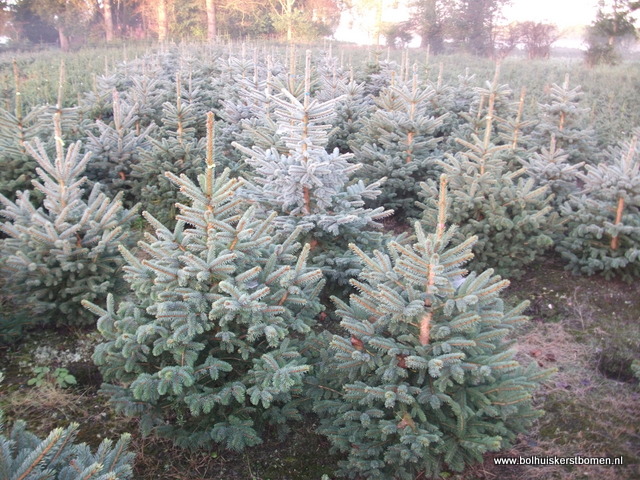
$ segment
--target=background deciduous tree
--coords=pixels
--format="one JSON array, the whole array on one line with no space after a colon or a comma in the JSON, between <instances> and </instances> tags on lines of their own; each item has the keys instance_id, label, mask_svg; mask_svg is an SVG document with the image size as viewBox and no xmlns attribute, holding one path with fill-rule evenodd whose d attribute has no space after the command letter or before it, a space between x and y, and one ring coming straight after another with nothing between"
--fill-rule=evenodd
<instances>
[{"instance_id":1,"label":"background deciduous tree","mask_svg":"<svg viewBox=\"0 0 640 480\"><path fill-rule=\"evenodd\" d=\"M290 43L296 38L309 39L331 34L338 27L340 12L340 8L335 0L268 0L271 10L271 17L274 29Z\"/></svg>"},{"instance_id":2,"label":"background deciduous tree","mask_svg":"<svg viewBox=\"0 0 640 480\"><path fill-rule=\"evenodd\" d=\"M453 47L475 55L492 56L494 48L496 20L500 17L503 7L509 4L512 0L417 0L414 4L413 27L422 37L422 46L429 45L434 53L438 53L442 51L445 39L450 40Z\"/></svg>"},{"instance_id":3,"label":"background deciduous tree","mask_svg":"<svg viewBox=\"0 0 640 480\"><path fill-rule=\"evenodd\" d=\"M505 5L509 4L512 0L457 0L453 2L446 2L446 8L449 21L449 33L460 48L473 55L488 56L492 55L494 46L494 29L496 21Z\"/></svg>"},{"instance_id":4,"label":"background deciduous tree","mask_svg":"<svg viewBox=\"0 0 640 480\"><path fill-rule=\"evenodd\" d=\"M637 37L637 30L634 24L636 19L631 16L634 11L640 9L640 1L616 0L609 1L601 0L596 18L587 31L586 39L589 47L586 53L586 60L589 65L593 65L601 63L613 64L619 62L621 50L628 41Z\"/></svg>"},{"instance_id":5,"label":"background deciduous tree","mask_svg":"<svg viewBox=\"0 0 640 480\"><path fill-rule=\"evenodd\" d=\"M425 48L429 47L430 51L435 54L439 54L443 51L444 43L444 25L445 21L443 9L442 1L438 0L419 0L414 3L415 12L412 19L416 31L421 37L421 47Z\"/></svg>"},{"instance_id":6,"label":"background deciduous tree","mask_svg":"<svg viewBox=\"0 0 640 480\"><path fill-rule=\"evenodd\" d=\"M524 46L529 59L540 58L549 58L552 44L559 38L559 32L555 25L538 22L527 21L518 24L520 41Z\"/></svg>"},{"instance_id":7,"label":"background deciduous tree","mask_svg":"<svg viewBox=\"0 0 640 480\"><path fill-rule=\"evenodd\" d=\"M102 8L106 42L109 43L114 40L114 25L112 11L112 7L111 0L101 0Z\"/></svg>"},{"instance_id":8,"label":"background deciduous tree","mask_svg":"<svg viewBox=\"0 0 640 480\"><path fill-rule=\"evenodd\" d=\"M68 51L70 47L70 36L76 33L84 35L84 32L88 26L95 12L97 5L87 0L37 0L31 4L34 13L38 15L42 20L57 29L60 46L63 51Z\"/></svg>"},{"instance_id":9,"label":"background deciduous tree","mask_svg":"<svg viewBox=\"0 0 640 480\"><path fill-rule=\"evenodd\" d=\"M217 35L217 22L216 7L215 0L205 0L206 11L207 15L207 39L210 41L214 41Z\"/></svg>"}]
</instances>

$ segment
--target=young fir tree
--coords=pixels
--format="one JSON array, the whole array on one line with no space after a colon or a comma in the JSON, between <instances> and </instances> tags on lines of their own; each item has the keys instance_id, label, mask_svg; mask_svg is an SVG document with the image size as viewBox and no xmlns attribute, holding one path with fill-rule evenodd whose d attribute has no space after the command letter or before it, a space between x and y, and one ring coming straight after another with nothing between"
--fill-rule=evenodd
<instances>
[{"instance_id":1,"label":"young fir tree","mask_svg":"<svg viewBox=\"0 0 640 480\"><path fill-rule=\"evenodd\" d=\"M527 169L527 173L536 180L537 185L542 186L547 185L551 193L553 193L556 205L561 205L567 200L569 196L577 192L578 188L578 177L584 162L573 164L569 162L569 155L556 145L555 137L552 137L549 148L542 147L540 153L534 152L520 159L521 164Z\"/></svg>"},{"instance_id":2,"label":"young fir tree","mask_svg":"<svg viewBox=\"0 0 640 480\"><path fill-rule=\"evenodd\" d=\"M200 120L197 116L193 105L182 99L181 80L176 80L176 102L164 102L161 123L157 133L150 140L150 148L139 150L139 161L131 166L135 195L143 204L145 209L163 224L172 227L175 223L176 203L179 199L177 191L166 177L165 172L171 172L176 175L184 174L193 179L197 178L206 149L206 138L198 138L196 127Z\"/></svg>"},{"instance_id":3,"label":"young fir tree","mask_svg":"<svg viewBox=\"0 0 640 480\"><path fill-rule=\"evenodd\" d=\"M114 90L113 95L113 119L109 125L98 119L87 131L88 141L86 149L92 153L92 158L87 167L86 173L89 180L101 183L109 195L114 196L122 191L124 203L130 207L140 199L135 195L136 185L135 178L132 178L133 166L140 162L140 152L149 149L149 136L155 125L148 126L144 131L140 131L139 120L137 113L138 106L128 104L119 98L119 94ZM91 130L97 130L95 135Z\"/></svg>"},{"instance_id":4,"label":"young fir tree","mask_svg":"<svg viewBox=\"0 0 640 480\"><path fill-rule=\"evenodd\" d=\"M321 419L320 432L328 437L335 450L347 453L347 460L340 463L340 473L350 478L392 479L436 478L444 470L460 471L468 465L481 461L484 453L505 448L542 413L532 408L532 395L541 380L551 372L540 372L533 363L523 368L516 359L512 341L504 340L515 326L527 320L522 314L527 302L506 310L499 293L510 283L493 274L493 270L467 274L463 266L473 255L471 251L477 238L472 236L457 245L453 240L457 237L455 227L446 228L447 212L446 181L443 175L440 189L438 221L434 232L426 234L416 222L413 244L402 245L391 241L385 251L377 251L371 257L352 244L364 268L358 279L351 282L358 292L352 295L348 304L334 298L346 335L334 335L312 390Z\"/></svg>"},{"instance_id":5,"label":"young fir tree","mask_svg":"<svg viewBox=\"0 0 640 480\"><path fill-rule=\"evenodd\" d=\"M318 296L324 282L320 270L306 267L309 249L296 243L299 229L284 237L274 230L274 214L264 220L237 192L243 181L229 179L228 170L215 179L213 153L213 114L209 114L206 170L196 184L185 175L166 174L189 200L189 204L178 204L177 226L172 232L145 211L145 217L156 231L139 244L143 260L122 247L121 251L127 262L125 277L135 296L117 306L110 294L106 310L86 301L84 305L99 316L98 328L105 340L95 351L94 358L105 380L104 391L108 392L120 412L141 417L141 428L145 434L152 432L173 438L179 445L192 447L216 442L236 451L260 443L260 429L266 422L284 427L287 420L298 418L298 397L304 375L310 368L300 354L296 335L307 333L321 309Z\"/></svg>"},{"instance_id":6,"label":"young fir tree","mask_svg":"<svg viewBox=\"0 0 640 480\"><path fill-rule=\"evenodd\" d=\"M318 79L318 88L315 97L318 101L323 102L330 101L343 95L344 86L349 83L349 73L339 65L339 59L332 54L332 45L329 50L322 56L316 68Z\"/></svg>"},{"instance_id":7,"label":"young fir tree","mask_svg":"<svg viewBox=\"0 0 640 480\"><path fill-rule=\"evenodd\" d=\"M94 74L91 90L84 93L79 100L78 104L83 118L98 119L106 122L113 116L113 91L119 91L118 87L122 85L122 75L119 71L117 74L105 75L100 75Z\"/></svg>"},{"instance_id":8,"label":"young fir tree","mask_svg":"<svg viewBox=\"0 0 640 480\"><path fill-rule=\"evenodd\" d=\"M447 110L459 116L463 113L471 113L475 111L477 115L477 111L473 110L475 102L477 98L477 90L478 80L475 74L470 74L468 67L464 73L457 76L457 82L452 88L451 98L453 102L453 107Z\"/></svg>"},{"instance_id":9,"label":"young fir tree","mask_svg":"<svg viewBox=\"0 0 640 480\"><path fill-rule=\"evenodd\" d=\"M493 103L490 96L489 107L485 120L485 131L482 140L472 133L472 142L457 140L466 149L455 155L448 155L446 159L438 161L451 180L450 195L451 204L450 221L458 226L461 238L477 235L478 239L472 268L479 270L494 267L500 275L521 276L521 267L533 262L536 257L553 245L552 237L559 227L558 216L551 207L552 196L548 194L548 186L537 186L535 180L527 176L526 167L513 171L502 157L512 145L495 145L491 142L494 117L492 107ZM421 182L422 194L426 199L425 204L418 204L423 210L423 224L429 227L436 225L438 213L436 181Z\"/></svg>"},{"instance_id":10,"label":"young fir tree","mask_svg":"<svg viewBox=\"0 0 640 480\"><path fill-rule=\"evenodd\" d=\"M557 148L561 148L569 157L569 162L574 164L581 162L594 164L599 162L599 156L594 139L596 134L588 124L588 116L589 108L582 106L581 101L584 94L581 86L571 87L568 73L562 85L553 83L550 88L549 101L538 105L540 122L532 131L532 141L538 145L549 145L551 138L555 138Z\"/></svg>"},{"instance_id":11,"label":"young fir tree","mask_svg":"<svg viewBox=\"0 0 640 480\"><path fill-rule=\"evenodd\" d=\"M498 133L499 143L510 145L513 152L520 150L524 150L529 146L528 143L531 129L535 121L524 119L524 112L526 96L526 88L522 87L518 100L511 103L511 111L516 113L509 114L505 117L497 117Z\"/></svg>"},{"instance_id":12,"label":"young fir tree","mask_svg":"<svg viewBox=\"0 0 640 480\"><path fill-rule=\"evenodd\" d=\"M136 129L144 129L152 125L161 123L161 117L164 104L170 101L173 83L168 77L168 73L158 68L145 67L142 73L131 75L130 80L131 84L123 91L123 100L132 105L137 105L137 115L139 118L136 124Z\"/></svg>"},{"instance_id":13,"label":"young fir tree","mask_svg":"<svg viewBox=\"0 0 640 480\"><path fill-rule=\"evenodd\" d=\"M2 274L11 279L6 289L21 299L21 305L40 314L39 319L52 323L74 325L92 323L92 318L80 304L81 299L95 300L114 288L116 281L115 273L121 264L117 249L118 244L126 242L130 235L126 225L134 218L137 209L126 210L122 207L121 194L112 199L100 192L100 185L96 184L86 197L82 184L87 180L82 175L90 158L90 154L80 157L81 142L74 143L65 151L59 114L54 119L56 158L52 161L45 151L42 143L37 138L34 145L27 144L26 149L35 159L39 166L36 170L39 180L32 181L35 189L44 196L43 206L39 208L32 204L30 191L18 192L15 203L0 194L0 202L5 206L0 215L7 219L0 227L7 238L0 239L0 251L2 255Z\"/></svg>"},{"instance_id":14,"label":"young fir tree","mask_svg":"<svg viewBox=\"0 0 640 480\"><path fill-rule=\"evenodd\" d=\"M265 149L255 146L251 149L235 144L242 151L250 157L246 161L256 170L253 179L257 186L247 190L247 195L267 210L272 210L278 213L277 224L284 230L290 232L301 227L313 243L312 259L314 263L321 266L333 283L346 284L347 279L355 273L354 256L345 252L347 242L356 241L367 250L375 246L381 241L381 234L373 230L380 227L379 220L392 213L381 207L374 209L364 208L365 200L373 200L380 193L379 188L384 179L380 179L368 185L361 181L353 184L349 179L361 165L349 163L352 154L341 154L336 148L331 154L324 149L328 141L327 132L332 126L328 123L334 116L336 99L326 102L311 101L311 76L310 51L306 58L305 78L302 102L286 89L281 90L284 97L273 97L276 107L275 114L281 137L288 150L288 154L281 154L276 147Z\"/></svg>"},{"instance_id":15,"label":"young fir tree","mask_svg":"<svg viewBox=\"0 0 640 480\"><path fill-rule=\"evenodd\" d=\"M434 159L440 155L435 148L440 140L433 135L442 124L444 117L434 117L430 112L430 100L434 93L433 88L420 86L415 68L411 82L396 84L382 90L376 101L378 107L371 116L364 121L364 126L351 145L356 157L364 165L358 176L369 181L388 178L381 188L382 192L376 201L376 205L383 205L394 210L399 218L416 217L419 212L415 205L420 182L432 177L436 177L439 170Z\"/></svg>"},{"instance_id":16,"label":"young fir tree","mask_svg":"<svg viewBox=\"0 0 640 480\"><path fill-rule=\"evenodd\" d=\"M468 111L472 98L469 94L473 87L466 85L463 87L446 84L443 79L444 65L440 63L438 74L436 81L427 80L427 85L434 91L429 101L430 105L430 114L436 117L443 117L443 122L434 132L434 136L439 138L443 137L445 141L451 136L452 132L461 123L460 113ZM428 76L429 67L427 63L426 70Z\"/></svg>"},{"instance_id":17,"label":"young fir tree","mask_svg":"<svg viewBox=\"0 0 640 480\"><path fill-rule=\"evenodd\" d=\"M353 79L353 70L348 80L338 85L338 89L340 93L338 100L335 106L336 114L333 123L334 127L329 134L329 138L327 147L330 152L336 148L342 153L348 153L351 149L351 144L354 140L357 134L364 128L365 120L372 113L373 102L370 97L365 96L365 90L364 83L358 83Z\"/></svg>"},{"instance_id":18,"label":"young fir tree","mask_svg":"<svg viewBox=\"0 0 640 480\"><path fill-rule=\"evenodd\" d=\"M0 109L0 194L11 197L18 191L29 187L34 176L35 162L26 149L26 143L35 139L44 128L42 118L47 108L43 106L31 108L25 115L20 88L19 73L15 59L13 63L15 90L15 108L13 113L4 109Z\"/></svg>"},{"instance_id":19,"label":"young fir tree","mask_svg":"<svg viewBox=\"0 0 640 480\"><path fill-rule=\"evenodd\" d=\"M374 98L378 97L384 89L388 88L395 80L399 66L397 63L388 60L384 61L378 61L379 51L374 53L377 59L373 60L369 59L362 70L365 74L364 78L358 78L364 83L366 96Z\"/></svg>"},{"instance_id":20,"label":"young fir tree","mask_svg":"<svg viewBox=\"0 0 640 480\"><path fill-rule=\"evenodd\" d=\"M277 132L278 128L274 114L275 104L272 99L273 79L273 69L277 70L278 66L274 67L272 59L268 56L265 67L254 61L252 74L247 76L245 68L238 66L239 70L236 74L234 84L236 88L231 96L221 101L224 107L219 113L224 121L220 134L222 147L224 152L225 166L235 172L240 173L246 171L246 163L237 149L232 147L235 141L246 147L258 146L262 148L269 148L275 145L281 153L285 153L286 149Z\"/></svg>"},{"instance_id":21,"label":"young fir tree","mask_svg":"<svg viewBox=\"0 0 640 480\"><path fill-rule=\"evenodd\" d=\"M288 53L288 64L268 56L266 66L265 75L261 75L261 70L256 62L252 81L244 74L236 83L241 87L237 92L235 115L242 114L241 127L236 136L237 143L247 148L258 147L264 150L276 149L281 155L289 154L289 148L283 138L284 132L279 123L280 119L276 113L276 109L280 106L275 101L276 96L282 96L281 92L285 90L298 101L303 104L306 90L313 96L317 81L312 77L307 89L305 82L305 76L296 73L297 58L295 54L295 49L291 48ZM227 114L224 119L232 124L226 128L233 128L234 117Z\"/></svg>"},{"instance_id":22,"label":"young fir tree","mask_svg":"<svg viewBox=\"0 0 640 480\"><path fill-rule=\"evenodd\" d=\"M635 281L640 274L640 152L637 135L632 140L610 151L611 159L595 166L586 165L586 173L579 173L578 177L584 184L580 195L571 196L562 207L561 214L568 221L567 232L557 247L563 257L569 261L569 267L576 273L588 274L603 273L607 279L617 275L630 282Z\"/></svg>"},{"instance_id":23,"label":"young fir tree","mask_svg":"<svg viewBox=\"0 0 640 480\"><path fill-rule=\"evenodd\" d=\"M508 85L499 83L500 71L500 64L498 63L495 68L493 79L485 81L484 86L473 88L474 97L467 112L460 112L459 116L465 121L459 123L448 139L447 150L451 153L456 153L466 148L458 139L473 143L474 136L479 137L490 126L490 141L496 145L511 145L511 149L504 150L503 157L514 156L517 151L517 140L521 133L520 129L524 126L521 118L524 105L524 98L520 96L520 101L514 102L512 98L513 92Z\"/></svg>"},{"instance_id":24,"label":"young fir tree","mask_svg":"<svg viewBox=\"0 0 640 480\"><path fill-rule=\"evenodd\" d=\"M55 122L54 117L59 117L59 121L61 128L61 132L64 132L66 139L77 139L83 136L81 121L81 112L80 108L76 106L64 107L67 102L65 95L67 90L66 69L64 61L62 61L60 66L58 83L57 102L55 105L49 105L43 113L42 119L43 125L51 127Z\"/></svg>"}]
</instances>

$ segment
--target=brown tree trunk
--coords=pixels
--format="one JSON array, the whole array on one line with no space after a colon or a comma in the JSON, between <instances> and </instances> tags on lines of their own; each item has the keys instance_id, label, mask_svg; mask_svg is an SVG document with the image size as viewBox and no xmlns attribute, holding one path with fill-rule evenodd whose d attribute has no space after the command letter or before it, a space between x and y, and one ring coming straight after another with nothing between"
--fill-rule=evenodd
<instances>
[{"instance_id":1,"label":"brown tree trunk","mask_svg":"<svg viewBox=\"0 0 640 480\"><path fill-rule=\"evenodd\" d=\"M114 29L112 11L111 0L103 0L104 14L104 19L105 37L107 43L111 43L114 39Z\"/></svg>"},{"instance_id":2,"label":"brown tree trunk","mask_svg":"<svg viewBox=\"0 0 640 480\"><path fill-rule=\"evenodd\" d=\"M618 200L616 212L615 225L621 224L624 210L624 199L621 197L619 197ZM612 237L610 246L612 250L617 250L619 246L620 240L619 235L616 235Z\"/></svg>"},{"instance_id":3,"label":"brown tree trunk","mask_svg":"<svg viewBox=\"0 0 640 480\"><path fill-rule=\"evenodd\" d=\"M167 9L166 0L158 0L157 5L158 34L158 41L163 42L167 39L168 33L168 28Z\"/></svg>"},{"instance_id":4,"label":"brown tree trunk","mask_svg":"<svg viewBox=\"0 0 640 480\"><path fill-rule=\"evenodd\" d=\"M60 43L60 47L63 52L68 52L70 47L69 43L69 39L65 32L64 27L60 26L58 29L59 39Z\"/></svg>"},{"instance_id":5,"label":"brown tree trunk","mask_svg":"<svg viewBox=\"0 0 640 480\"><path fill-rule=\"evenodd\" d=\"M217 34L217 22L216 11L215 0L206 0L207 24L208 28L207 33L207 37L210 42L214 42L216 38Z\"/></svg>"},{"instance_id":6,"label":"brown tree trunk","mask_svg":"<svg viewBox=\"0 0 640 480\"><path fill-rule=\"evenodd\" d=\"M293 15L294 5L297 0L285 0L285 13L287 21L287 42L292 44L293 38Z\"/></svg>"},{"instance_id":7,"label":"brown tree trunk","mask_svg":"<svg viewBox=\"0 0 640 480\"><path fill-rule=\"evenodd\" d=\"M380 46L381 34L382 27L383 5L383 0L378 0L376 3L376 14L375 37L375 44L378 48Z\"/></svg>"}]
</instances>

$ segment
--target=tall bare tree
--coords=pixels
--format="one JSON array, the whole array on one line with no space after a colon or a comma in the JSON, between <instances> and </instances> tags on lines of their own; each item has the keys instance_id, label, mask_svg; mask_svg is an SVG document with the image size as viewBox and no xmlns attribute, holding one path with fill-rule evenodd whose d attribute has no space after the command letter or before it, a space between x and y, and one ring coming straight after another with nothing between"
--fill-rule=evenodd
<instances>
[{"instance_id":1,"label":"tall bare tree","mask_svg":"<svg viewBox=\"0 0 640 480\"><path fill-rule=\"evenodd\" d=\"M103 14L106 42L109 43L114 40L114 25L113 20L111 0L102 0Z\"/></svg>"},{"instance_id":2,"label":"tall bare tree","mask_svg":"<svg viewBox=\"0 0 640 480\"><path fill-rule=\"evenodd\" d=\"M95 4L88 0L39 0L33 3L33 11L44 21L55 27L58 32L60 46L63 51L68 51L70 47L70 35L73 33L80 33L85 34L87 25L94 12Z\"/></svg>"},{"instance_id":3,"label":"tall bare tree","mask_svg":"<svg viewBox=\"0 0 640 480\"><path fill-rule=\"evenodd\" d=\"M215 0L205 0L206 9L207 17L207 37L210 42L214 41L217 35L217 24L216 7Z\"/></svg>"},{"instance_id":4,"label":"tall bare tree","mask_svg":"<svg viewBox=\"0 0 640 480\"><path fill-rule=\"evenodd\" d=\"M167 4L167 0L157 0L157 10L158 38L159 41L162 42L166 40L168 36L168 25Z\"/></svg>"}]
</instances>

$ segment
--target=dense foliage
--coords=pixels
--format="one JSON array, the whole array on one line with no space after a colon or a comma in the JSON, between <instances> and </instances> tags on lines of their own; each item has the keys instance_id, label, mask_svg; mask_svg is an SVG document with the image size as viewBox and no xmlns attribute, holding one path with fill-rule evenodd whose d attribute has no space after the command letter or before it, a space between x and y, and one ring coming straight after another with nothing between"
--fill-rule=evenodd
<instances>
[{"instance_id":1,"label":"dense foliage","mask_svg":"<svg viewBox=\"0 0 640 480\"><path fill-rule=\"evenodd\" d=\"M327 435L337 450L347 453L347 461L341 463L341 473L349 477L414 479L422 471L427 478L437 477L444 468L459 471L469 464L480 461L484 453L504 448L540 414L532 408L531 396L540 378L547 374L532 367L524 368L515 360L515 352L504 338L518 324L526 320L522 315L526 303L506 311L499 294L509 283L489 271L469 274L462 266L474 255L470 252L477 238L469 237L461 243L453 242L456 227L446 228L446 180L444 175L441 182L437 226L427 235L417 223L411 245L389 242L386 251L377 251L370 257L353 245L363 264L362 273L351 283L357 290L348 304L334 298L347 335L334 335L330 345L331 354L321 366L315 408L322 417L320 432Z\"/></svg>"},{"instance_id":2,"label":"dense foliage","mask_svg":"<svg viewBox=\"0 0 640 480\"><path fill-rule=\"evenodd\" d=\"M23 308L40 314L40 321L60 324L75 325L92 322L80 304L81 300L103 301L103 296L119 281L115 273L122 263L117 250L119 244L126 243L131 234L128 225L136 213L136 208L126 211L121 205L122 192L112 199L100 191L100 184L95 184L87 196L82 186L87 178L82 176L91 157L90 153L80 156L81 142L74 143L65 151L63 143L60 114L54 116L55 129L56 158L51 160L38 138L33 145L26 143L26 149L39 165L36 171L40 181L33 181L34 190L45 196L41 207L32 199L30 190L18 191L15 203L0 193L0 201L4 207L0 213L6 219L0 229L8 237L0 239L1 269L3 276L8 279L6 290L17 296Z\"/></svg>"},{"instance_id":3,"label":"dense foliage","mask_svg":"<svg viewBox=\"0 0 640 480\"><path fill-rule=\"evenodd\" d=\"M7 88L6 110L0 110L0 189L3 193L2 284L10 309L0 312L0 335L12 343L32 319L12 312L21 303L57 326L97 323L102 340L94 356L116 409L139 419L143 432L169 436L182 446L217 444L238 451L259 443L266 428L286 432L288 423L313 407L322 419L320 430L344 456L342 474L370 478L407 478L460 469L509 444L538 415L530 400L543 373L518 363L505 337L524 319L524 304L510 309L499 297L507 278L521 275L556 248L574 272L636 279L639 274L638 141L625 138L639 120L623 91L612 92L606 105L599 85L571 86L569 79L588 77L539 65L550 85L520 76L508 61L496 72L478 61L465 73L444 63L438 68L404 52L401 62L368 58L366 69L344 63L345 52L316 54L262 47L223 48L210 46L169 49L132 60L106 72L84 89L61 76L57 106L51 106L31 88L27 97ZM145 222L131 223L137 202L143 206ZM448 177L448 199L436 180L443 171ZM624 121L610 113L620 108ZM317 320L333 332L321 332Z\"/></svg>"},{"instance_id":4,"label":"dense foliage","mask_svg":"<svg viewBox=\"0 0 640 480\"><path fill-rule=\"evenodd\" d=\"M321 306L317 298L324 282L320 271L306 266L309 249L296 242L300 228L284 236L274 231L274 215L263 218L237 192L243 182L228 178L228 171L215 179L213 157L213 118L209 116L210 134L205 172L195 184L185 176L168 175L190 202L178 205L177 226L171 231L145 211L145 217L154 229L139 246L149 259L141 260L125 249L120 249L127 261L125 277L136 296L117 305L110 294L106 310L87 302L83 303L99 316L98 327L106 341L97 348L94 359L107 383L104 387L111 395L118 409L130 415L140 415L143 432L155 431L172 437L180 444L191 447L215 441L237 451L261 442L258 431L264 422L282 425L299 416L296 398L301 389L302 379L309 368L301 354L294 334L308 333Z\"/></svg>"}]
</instances>

